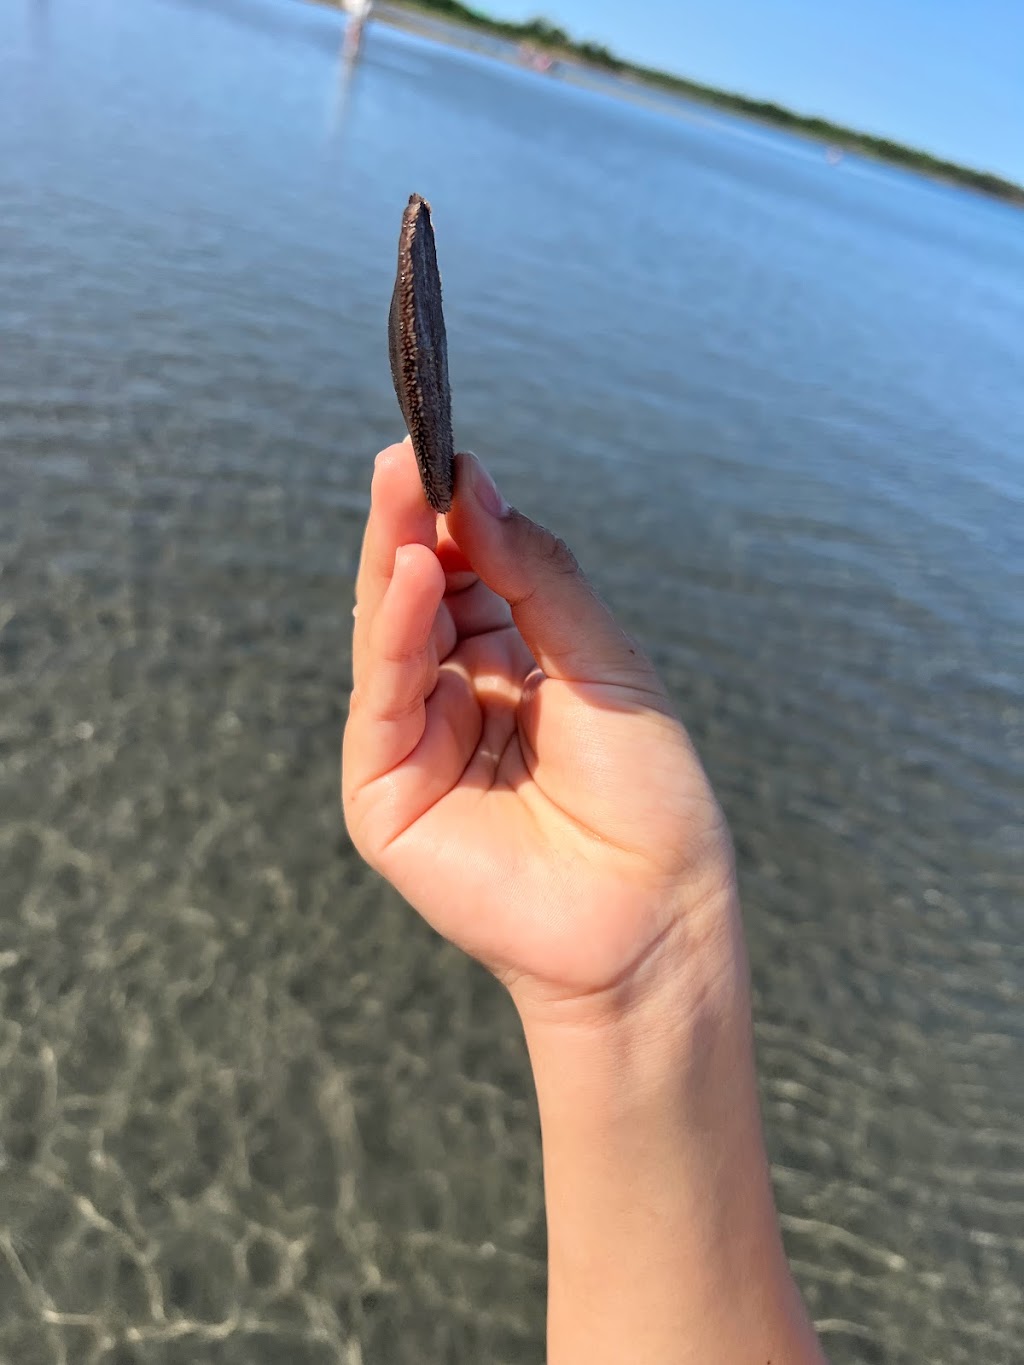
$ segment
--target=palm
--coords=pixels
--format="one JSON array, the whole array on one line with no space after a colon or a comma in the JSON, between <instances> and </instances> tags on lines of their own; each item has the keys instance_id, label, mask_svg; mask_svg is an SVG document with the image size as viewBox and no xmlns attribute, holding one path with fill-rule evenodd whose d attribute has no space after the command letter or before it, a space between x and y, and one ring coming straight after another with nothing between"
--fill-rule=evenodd
<instances>
[{"instance_id":1,"label":"palm","mask_svg":"<svg viewBox=\"0 0 1024 1365\"><path fill-rule=\"evenodd\" d=\"M673 926L673 898L665 893L694 867L705 844L722 839L721 820L699 765L646 659L629 649L624 666L600 681L576 682L545 675L537 666L506 602L475 577L442 522L438 555L449 570L442 585L425 544L409 574L409 603L414 604L417 573L424 585L424 605L433 602L422 682L423 710L399 760L358 788L347 781L346 809L353 835L366 855L434 927L510 981L524 978L557 995L599 991L624 976Z\"/></svg>"}]
</instances>

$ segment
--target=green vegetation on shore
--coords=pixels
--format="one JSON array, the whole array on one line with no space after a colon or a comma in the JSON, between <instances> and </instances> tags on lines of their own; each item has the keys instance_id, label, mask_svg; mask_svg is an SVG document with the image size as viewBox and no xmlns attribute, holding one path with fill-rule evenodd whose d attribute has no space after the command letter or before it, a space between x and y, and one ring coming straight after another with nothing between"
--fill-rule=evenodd
<instances>
[{"instance_id":1,"label":"green vegetation on shore","mask_svg":"<svg viewBox=\"0 0 1024 1365\"><path fill-rule=\"evenodd\" d=\"M574 41L567 32L539 17L524 23L503 22L464 4L459 0L412 0L408 7L435 13L444 18L512 40L529 43L556 56L565 57L655 87L813 137L833 147L858 152L1024 206L1024 187L998 176L954 163L886 139L833 124L825 119L801 114L772 102L756 100L701 84L683 77L624 61L600 44ZM401 6L404 0L388 0Z\"/></svg>"}]
</instances>

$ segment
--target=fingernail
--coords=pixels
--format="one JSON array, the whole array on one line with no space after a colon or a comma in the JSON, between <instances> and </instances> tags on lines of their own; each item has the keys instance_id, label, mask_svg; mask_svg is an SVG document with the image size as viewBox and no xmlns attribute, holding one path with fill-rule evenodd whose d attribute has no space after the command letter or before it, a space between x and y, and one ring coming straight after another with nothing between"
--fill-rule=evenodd
<instances>
[{"instance_id":1,"label":"fingernail","mask_svg":"<svg viewBox=\"0 0 1024 1365\"><path fill-rule=\"evenodd\" d=\"M491 515L497 518L504 517L509 510L509 506L498 490L491 476L477 457L472 454L472 483L475 496L482 508Z\"/></svg>"}]
</instances>

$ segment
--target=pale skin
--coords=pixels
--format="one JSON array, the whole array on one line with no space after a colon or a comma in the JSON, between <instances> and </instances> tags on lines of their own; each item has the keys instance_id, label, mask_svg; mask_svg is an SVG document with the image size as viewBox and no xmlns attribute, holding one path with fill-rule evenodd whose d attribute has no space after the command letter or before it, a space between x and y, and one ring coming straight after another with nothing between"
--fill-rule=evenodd
<instances>
[{"instance_id":1,"label":"pale skin","mask_svg":"<svg viewBox=\"0 0 1024 1365\"><path fill-rule=\"evenodd\" d=\"M502 502L478 460L459 455L454 506L446 516L435 515L424 498L411 446L407 441L378 455L357 585L353 650L354 686L344 740L342 782L346 822L357 849L436 930L484 964L508 989L521 1018L540 1105L548 1231L548 1365L672 1365L716 1361L739 1365L821 1365L825 1361L783 1255L758 1111L746 959L728 830L698 758L649 660L598 599L561 541Z\"/></svg>"}]
</instances>

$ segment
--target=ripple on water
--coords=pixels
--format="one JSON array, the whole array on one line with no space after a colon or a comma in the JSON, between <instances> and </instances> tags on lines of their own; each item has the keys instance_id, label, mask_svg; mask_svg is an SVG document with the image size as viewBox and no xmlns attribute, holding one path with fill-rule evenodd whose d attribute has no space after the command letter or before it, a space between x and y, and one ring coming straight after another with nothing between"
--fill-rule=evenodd
<instances>
[{"instance_id":1,"label":"ripple on water","mask_svg":"<svg viewBox=\"0 0 1024 1365\"><path fill-rule=\"evenodd\" d=\"M1020 780L1024 754L1019 451L1024 432L1014 355L1021 307L1019 246L999 209L882 171L848 176L712 121L679 123L378 29L351 105L353 133L339 150L325 141L341 19L323 9L249 2L56 12L42 68L15 8L0 17L0 202L15 245L0 258L0 1137L0 1357L92 1365L537 1359L544 1331L544 1216L536 1115L515 1014L493 981L435 938L353 855L337 813L338 741L349 683L351 606L373 452L400 434L382 327L393 268L395 214L413 187L438 204L459 444L486 452L507 495L563 533L623 621L648 645L696 739L735 831L753 968L763 1103L786 1245L833 1362L1012 1361L1024 1336L1024 1240ZM437 134L411 165L403 129L429 123Z\"/></svg>"}]
</instances>

